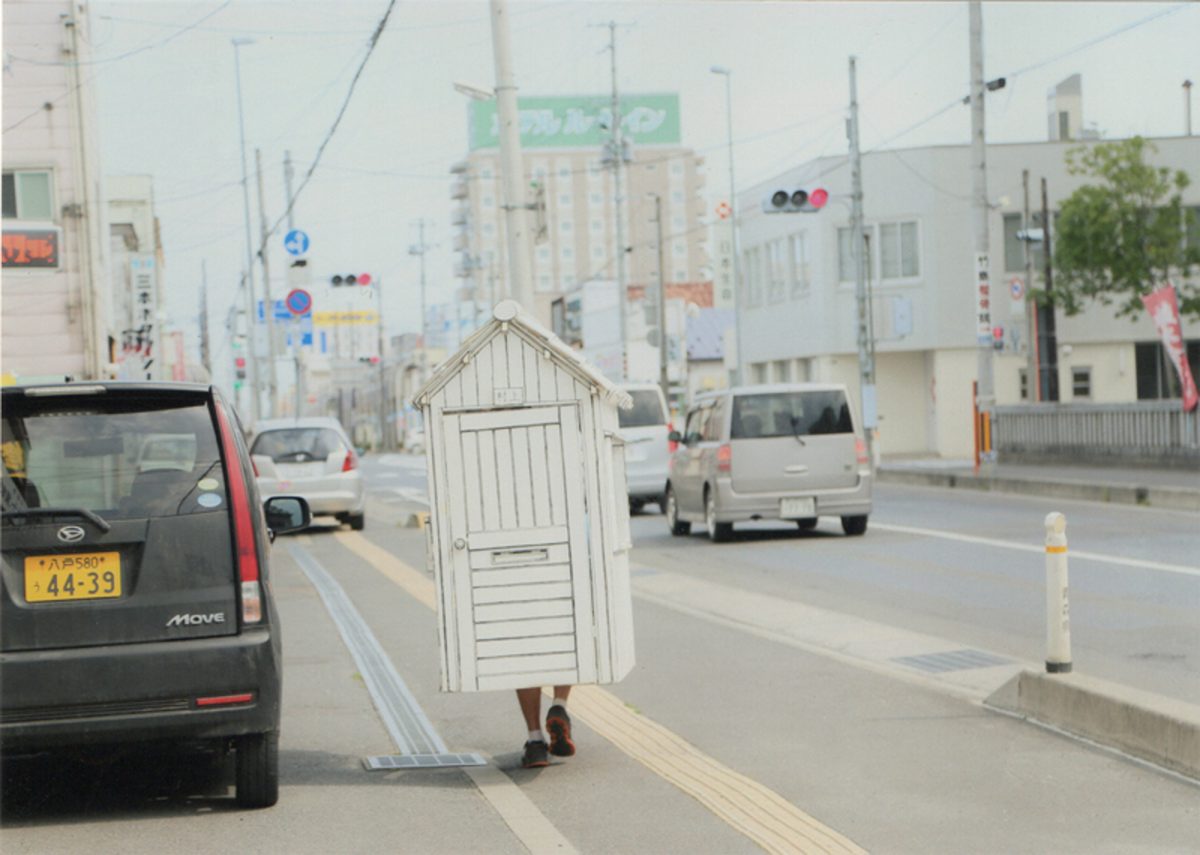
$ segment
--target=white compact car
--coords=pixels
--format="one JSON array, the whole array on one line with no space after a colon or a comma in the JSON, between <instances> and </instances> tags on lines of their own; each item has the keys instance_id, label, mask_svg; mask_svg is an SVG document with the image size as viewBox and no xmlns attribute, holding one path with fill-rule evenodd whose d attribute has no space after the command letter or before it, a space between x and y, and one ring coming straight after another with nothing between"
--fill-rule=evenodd
<instances>
[{"instance_id":1,"label":"white compact car","mask_svg":"<svg viewBox=\"0 0 1200 855\"><path fill-rule=\"evenodd\" d=\"M664 498L670 460L669 424L666 402L658 383L625 384L621 388L632 397L633 405L631 409L619 411L619 432L625 442L626 472L631 511L639 511L647 503L657 503L661 509L665 507Z\"/></svg>"},{"instance_id":2,"label":"white compact car","mask_svg":"<svg viewBox=\"0 0 1200 855\"><path fill-rule=\"evenodd\" d=\"M357 530L363 529L365 522L365 490L357 453L339 421L329 417L306 417L306 418L265 420L256 425L250 448L260 492L264 500L275 495L301 496L308 502L313 515L333 516Z\"/></svg>"}]
</instances>

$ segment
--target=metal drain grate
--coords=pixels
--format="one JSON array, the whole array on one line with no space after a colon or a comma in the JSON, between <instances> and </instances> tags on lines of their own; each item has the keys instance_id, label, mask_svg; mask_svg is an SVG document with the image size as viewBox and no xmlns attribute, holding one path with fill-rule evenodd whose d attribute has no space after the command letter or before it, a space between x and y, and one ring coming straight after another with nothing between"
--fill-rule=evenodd
<instances>
[{"instance_id":1,"label":"metal drain grate","mask_svg":"<svg viewBox=\"0 0 1200 855\"><path fill-rule=\"evenodd\" d=\"M1010 664L1012 660L981 651L970 649L964 649L938 653L895 658L890 661L927 673L940 673Z\"/></svg>"},{"instance_id":2,"label":"metal drain grate","mask_svg":"<svg viewBox=\"0 0 1200 855\"><path fill-rule=\"evenodd\" d=\"M364 759L364 765L367 770L374 771L396 769L429 768L447 768L469 766L486 766L486 761L477 753L442 753L440 754L417 754L372 756Z\"/></svg>"}]
</instances>

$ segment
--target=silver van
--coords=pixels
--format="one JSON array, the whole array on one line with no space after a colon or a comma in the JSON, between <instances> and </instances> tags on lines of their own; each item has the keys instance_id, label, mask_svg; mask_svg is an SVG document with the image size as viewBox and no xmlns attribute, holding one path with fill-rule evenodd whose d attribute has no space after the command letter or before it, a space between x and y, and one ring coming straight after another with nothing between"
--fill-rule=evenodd
<instances>
[{"instance_id":1,"label":"silver van","mask_svg":"<svg viewBox=\"0 0 1200 855\"><path fill-rule=\"evenodd\" d=\"M667 479L671 443L668 438L671 427L668 420L667 404L660 386L654 383L623 384L622 389L630 395L633 405L629 410L619 410L619 433L625 443L626 474L631 512L638 512L648 503L657 503L665 510L664 492Z\"/></svg>"},{"instance_id":2,"label":"silver van","mask_svg":"<svg viewBox=\"0 0 1200 855\"><path fill-rule=\"evenodd\" d=\"M863 535L871 509L872 472L867 449L844 384L804 383L739 387L700 396L689 409L683 431L670 436L681 444L670 460L665 512L672 535L688 535L692 522L704 522L712 541L729 539L735 522L750 520L793 520L802 530L815 526L819 516L839 516L846 535Z\"/></svg>"}]
</instances>

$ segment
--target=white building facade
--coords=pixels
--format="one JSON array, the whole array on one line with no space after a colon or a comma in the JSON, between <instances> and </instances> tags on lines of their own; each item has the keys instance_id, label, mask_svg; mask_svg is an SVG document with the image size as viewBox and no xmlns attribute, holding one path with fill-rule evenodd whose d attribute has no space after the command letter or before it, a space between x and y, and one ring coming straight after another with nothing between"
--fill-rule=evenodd
<instances>
[{"instance_id":1,"label":"white building facade","mask_svg":"<svg viewBox=\"0 0 1200 855\"><path fill-rule=\"evenodd\" d=\"M58 0L3 0L5 59L3 77L3 296L2 351L3 369L7 382L70 378L89 379L111 375L118 342L111 318L109 239L100 169L93 89L87 79L89 16L85 4Z\"/></svg>"},{"instance_id":2,"label":"white building facade","mask_svg":"<svg viewBox=\"0 0 1200 855\"><path fill-rule=\"evenodd\" d=\"M938 146L864 154L862 161L866 234L871 248L868 268L875 341L880 450L885 454L966 457L973 453L972 388L977 372L975 262L969 146ZM807 162L740 196L742 264L741 327L748 382L840 381L858 390L855 281L850 238L850 167L845 156ZM993 351L996 402L1011 405L1028 399L1028 337L1023 291L1043 287L1041 252L1036 253L1033 282L1026 282L1024 246L1016 237L1023 221L1023 171L1028 169L1030 206L1040 219L1042 177L1046 179L1051 216L1086 178L1068 174L1064 155L1079 141L990 145L987 151L992 326L1002 328L1002 350ZM1112 403L1169 396L1157 335L1149 317L1117 318L1112 308L1096 304L1073 318L1056 313L1060 400ZM765 214L760 202L776 188L825 188L831 197L824 209L814 214ZM1200 137L1154 138L1150 163L1195 173L1200 160ZM1185 206L1200 208L1200 181L1194 180L1183 196ZM1200 328L1184 319L1184 337L1200 340Z\"/></svg>"}]
</instances>

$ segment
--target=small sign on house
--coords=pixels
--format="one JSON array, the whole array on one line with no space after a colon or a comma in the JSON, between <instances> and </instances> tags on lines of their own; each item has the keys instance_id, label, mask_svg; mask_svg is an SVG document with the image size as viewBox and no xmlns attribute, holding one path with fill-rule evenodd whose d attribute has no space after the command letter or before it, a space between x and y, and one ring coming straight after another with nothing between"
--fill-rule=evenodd
<instances>
[{"instance_id":1,"label":"small sign on house","mask_svg":"<svg viewBox=\"0 0 1200 855\"><path fill-rule=\"evenodd\" d=\"M634 654L629 558L631 544L623 444L618 434L618 408L631 406L629 397L510 300L495 306L492 319L468 338L458 352L442 364L414 399L424 416L431 515L427 533L437 592L442 691L457 692L620 681L633 668Z\"/></svg>"}]
</instances>

